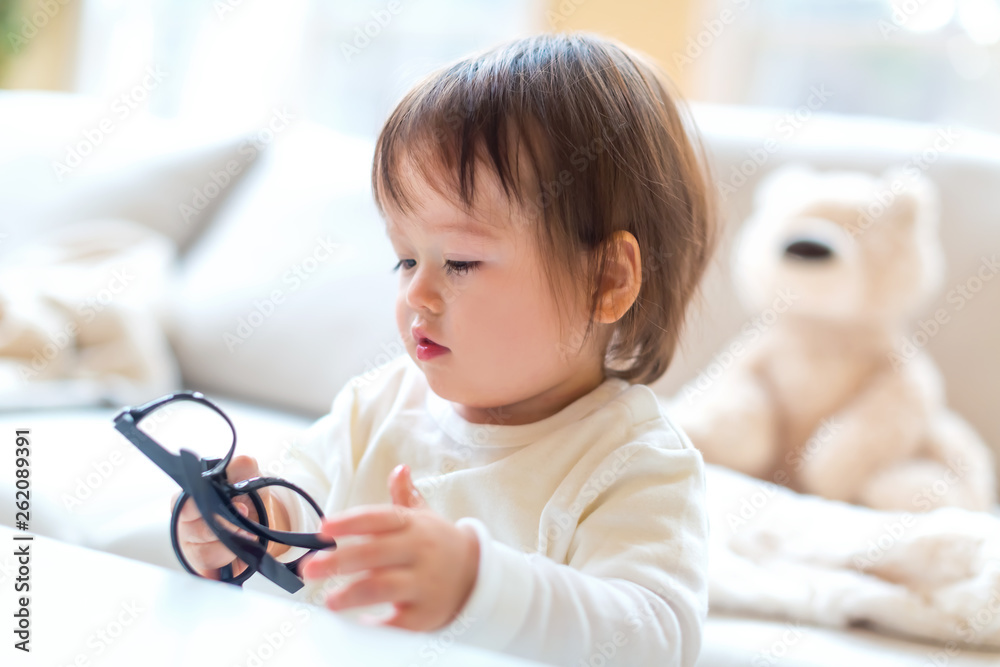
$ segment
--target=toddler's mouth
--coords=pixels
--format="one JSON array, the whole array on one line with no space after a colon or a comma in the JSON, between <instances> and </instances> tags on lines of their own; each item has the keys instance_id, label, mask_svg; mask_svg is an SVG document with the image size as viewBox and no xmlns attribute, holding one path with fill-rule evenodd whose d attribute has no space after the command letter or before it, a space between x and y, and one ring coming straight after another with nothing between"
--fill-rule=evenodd
<instances>
[{"instance_id":1,"label":"toddler's mouth","mask_svg":"<svg viewBox=\"0 0 1000 667\"><path fill-rule=\"evenodd\" d=\"M444 349L448 349L433 340L427 336L424 331L416 327L411 330L411 333L418 346L426 346Z\"/></svg>"}]
</instances>

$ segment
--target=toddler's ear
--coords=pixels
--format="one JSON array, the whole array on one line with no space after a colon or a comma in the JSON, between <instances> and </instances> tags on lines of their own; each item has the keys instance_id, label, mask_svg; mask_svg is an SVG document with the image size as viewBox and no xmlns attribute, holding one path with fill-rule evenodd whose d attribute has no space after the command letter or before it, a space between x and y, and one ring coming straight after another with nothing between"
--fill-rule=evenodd
<instances>
[{"instance_id":1,"label":"toddler's ear","mask_svg":"<svg viewBox=\"0 0 1000 667\"><path fill-rule=\"evenodd\" d=\"M420 509L426 507L426 502L413 483L408 466L401 464L396 467L390 475L389 482L389 489L393 504L415 509Z\"/></svg>"},{"instance_id":2,"label":"toddler's ear","mask_svg":"<svg viewBox=\"0 0 1000 667\"><path fill-rule=\"evenodd\" d=\"M642 281L642 258L638 244L634 236L628 231L621 230L616 232L609 241L611 262L600 288L602 296L600 309L598 313L599 321L603 323L613 323L622 317L634 303L639 293Z\"/></svg>"}]
</instances>

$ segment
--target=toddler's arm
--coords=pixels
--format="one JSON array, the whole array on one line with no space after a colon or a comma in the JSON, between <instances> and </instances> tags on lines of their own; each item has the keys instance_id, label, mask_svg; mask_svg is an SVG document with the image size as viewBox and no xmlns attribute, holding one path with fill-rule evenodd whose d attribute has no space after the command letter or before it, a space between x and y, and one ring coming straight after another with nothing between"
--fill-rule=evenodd
<instances>
[{"instance_id":1,"label":"toddler's arm","mask_svg":"<svg viewBox=\"0 0 1000 667\"><path fill-rule=\"evenodd\" d=\"M634 443L626 467L608 485L606 476L595 475L597 498L589 506L581 502L581 521L550 537L550 541L569 540L568 566L534 554L526 554L491 538L484 524L473 518L460 519L458 525L471 525L480 537L479 577L472 595L450 630L462 642L557 664L693 665L700 651L702 626L707 613L707 514L705 510L703 460L696 449L669 449Z\"/></svg>"}]
</instances>

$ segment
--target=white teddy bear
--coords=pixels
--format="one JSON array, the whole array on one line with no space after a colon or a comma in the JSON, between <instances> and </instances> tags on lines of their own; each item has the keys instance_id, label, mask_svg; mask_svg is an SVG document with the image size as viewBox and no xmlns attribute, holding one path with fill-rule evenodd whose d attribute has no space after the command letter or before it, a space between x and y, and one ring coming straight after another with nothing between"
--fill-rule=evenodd
<instances>
[{"instance_id":1,"label":"white teddy bear","mask_svg":"<svg viewBox=\"0 0 1000 667\"><path fill-rule=\"evenodd\" d=\"M728 348L735 360L717 380L689 385L671 408L674 418L709 461L806 493L880 509L923 511L946 505L986 511L997 499L992 454L967 422L945 407L941 377L928 355L910 343L908 318L941 285L944 259L937 239L938 201L933 185L923 176L891 171L880 177L854 172L817 173L801 166L788 166L773 173L756 192L755 209L735 246L735 285L750 312L765 313L781 294L783 313L769 312L771 324L751 340L736 340Z\"/></svg>"}]
</instances>

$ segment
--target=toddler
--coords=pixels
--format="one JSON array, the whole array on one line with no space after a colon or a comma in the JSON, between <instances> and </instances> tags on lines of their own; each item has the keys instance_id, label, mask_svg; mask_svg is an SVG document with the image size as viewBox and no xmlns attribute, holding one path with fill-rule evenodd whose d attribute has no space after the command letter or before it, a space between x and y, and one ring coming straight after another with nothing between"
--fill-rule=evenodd
<instances>
[{"instance_id":1,"label":"toddler","mask_svg":"<svg viewBox=\"0 0 1000 667\"><path fill-rule=\"evenodd\" d=\"M280 529L317 530L339 541L338 549L316 553L300 570L305 580L354 577L325 598L334 611L383 603L390 615L365 621L422 631L440 631L450 624L459 642L559 664L694 665L707 606L707 520L702 456L668 419L648 384L663 376L675 350L685 312L712 250L714 228L705 172L662 74L644 58L616 42L583 34L537 36L516 41L438 71L407 94L387 120L377 142L372 173L373 193L399 261L396 319L407 353L346 385L292 451L296 465L284 475L321 503L327 519L311 527L308 509L280 490L268 495L273 521ZM234 560L189 503L182 516L181 541L189 560L206 575ZM243 456L229 467L233 481L258 475L255 461ZM249 502L241 512L256 518Z\"/></svg>"}]
</instances>

